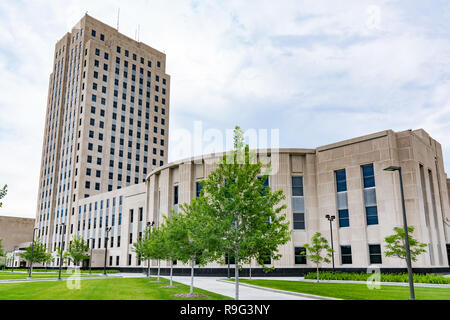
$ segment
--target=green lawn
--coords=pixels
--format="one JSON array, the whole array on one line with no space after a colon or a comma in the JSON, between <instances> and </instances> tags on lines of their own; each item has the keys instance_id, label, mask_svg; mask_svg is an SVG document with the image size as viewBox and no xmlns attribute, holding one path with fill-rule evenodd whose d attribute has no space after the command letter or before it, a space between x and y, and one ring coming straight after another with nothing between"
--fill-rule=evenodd
<instances>
[{"instance_id":1,"label":"green lawn","mask_svg":"<svg viewBox=\"0 0 450 320\"><path fill-rule=\"evenodd\" d=\"M150 283L148 278L111 278L109 279L99 279L81 280L81 289L68 289L66 281L52 281L38 282L16 283L0 283L0 300L174 300L193 299L191 298L185 298L173 297L172 294L185 293L189 293L189 286L174 282L178 288L158 288L169 284L168 280L161 278L162 283ZM202 294L209 297L195 298L197 300L232 300L232 298L213 293L205 290L194 288L194 293ZM154 278L149 280L156 280Z\"/></svg>"},{"instance_id":2,"label":"green lawn","mask_svg":"<svg viewBox=\"0 0 450 320\"><path fill-rule=\"evenodd\" d=\"M27 279L28 277L28 273L21 273L13 272L15 273L7 272L0 272L0 280L6 280ZM39 279L58 278L58 273L56 272L52 272L43 273L33 272L32 277L34 279ZM86 274L80 274L80 276L84 278L87 277L95 277L102 276L102 274L96 274L92 273L92 275ZM62 278L66 278L72 276L70 275L74 275L72 273L68 273L62 272L61 274Z\"/></svg>"},{"instance_id":3,"label":"green lawn","mask_svg":"<svg viewBox=\"0 0 450 320\"><path fill-rule=\"evenodd\" d=\"M260 286L282 290L342 299L349 300L405 300L409 299L409 286L403 286L381 285L379 289L370 290L365 284L329 283L321 283L285 280L253 280L243 279L239 282ZM415 287L415 294L417 299L422 300L450 300L450 288Z\"/></svg>"}]
</instances>

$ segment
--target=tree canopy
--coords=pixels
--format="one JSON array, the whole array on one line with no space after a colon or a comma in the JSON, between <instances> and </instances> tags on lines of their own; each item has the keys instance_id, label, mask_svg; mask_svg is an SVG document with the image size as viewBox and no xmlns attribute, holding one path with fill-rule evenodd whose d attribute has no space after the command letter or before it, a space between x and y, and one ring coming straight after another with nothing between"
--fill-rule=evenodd
<instances>
[{"instance_id":1,"label":"tree canopy","mask_svg":"<svg viewBox=\"0 0 450 320\"><path fill-rule=\"evenodd\" d=\"M393 229L395 233L385 238L385 242L386 244L384 253L386 257L397 257L401 259L406 260L406 246L405 241L406 239L404 229L399 227L394 227ZM414 226L409 226L407 227L410 252L410 256L412 261L417 261L418 256L427 251L423 248L427 246L427 243L422 243L415 239L412 235L414 231Z\"/></svg>"},{"instance_id":2,"label":"tree canopy","mask_svg":"<svg viewBox=\"0 0 450 320\"><path fill-rule=\"evenodd\" d=\"M72 260L72 262L76 265L78 265L81 261L89 259L89 247L83 237L79 236L78 236L71 241L64 254L64 258L68 258Z\"/></svg>"}]
</instances>

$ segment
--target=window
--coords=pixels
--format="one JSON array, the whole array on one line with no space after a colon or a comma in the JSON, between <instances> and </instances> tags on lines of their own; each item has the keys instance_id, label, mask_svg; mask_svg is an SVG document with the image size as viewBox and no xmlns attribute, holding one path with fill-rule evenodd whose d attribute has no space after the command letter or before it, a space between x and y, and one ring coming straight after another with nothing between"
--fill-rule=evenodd
<instances>
[{"instance_id":1,"label":"window","mask_svg":"<svg viewBox=\"0 0 450 320\"><path fill-rule=\"evenodd\" d=\"M139 209L139 221L143 221L143 209L141 206Z\"/></svg>"},{"instance_id":2,"label":"window","mask_svg":"<svg viewBox=\"0 0 450 320\"><path fill-rule=\"evenodd\" d=\"M178 203L178 186L174 186L174 205L177 205Z\"/></svg>"},{"instance_id":3,"label":"window","mask_svg":"<svg viewBox=\"0 0 450 320\"><path fill-rule=\"evenodd\" d=\"M292 197L293 219L293 226L294 230L305 230L305 210L304 206L303 183L303 177L299 176L292 176Z\"/></svg>"},{"instance_id":4,"label":"window","mask_svg":"<svg viewBox=\"0 0 450 320\"><path fill-rule=\"evenodd\" d=\"M92 37L96 37L96 31L92 29L91 32Z\"/></svg>"},{"instance_id":5,"label":"window","mask_svg":"<svg viewBox=\"0 0 450 320\"><path fill-rule=\"evenodd\" d=\"M373 245L369 245L369 258L370 264L380 264L382 263L381 250L381 246L378 244L371 244Z\"/></svg>"},{"instance_id":6,"label":"window","mask_svg":"<svg viewBox=\"0 0 450 320\"><path fill-rule=\"evenodd\" d=\"M128 256L128 265L131 265L132 257L132 256L130 253Z\"/></svg>"},{"instance_id":7,"label":"window","mask_svg":"<svg viewBox=\"0 0 450 320\"><path fill-rule=\"evenodd\" d=\"M303 247L296 247L294 248L295 260L295 264L305 264L307 263L306 254L306 249Z\"/></svg>"},{"instance_id":8,"label":"window","mask_svg":"<svg viewBox=\"0 0 450 320\"><path fill-rule=\"evenodd\" d=\"M336 189L336 193L337 207L339 222L339 227L349 227L350 224L349 221L348 200L347 195L346 172L345 170L341 170L335 171Z\"/></svg>"},{"instance_id":9,"label":"window","mask_svg":"<svg viewBox=\"0 0 450 320\"><path fill-rule=\"evenodd\" d=\"M365 165L360 168L362 168L364 193L364 199L367 225L374 225L378 224L378 220L377 203L376 196L375 181L373 164Z\"/></svg>"},{"instance_id":10,"label":"window","mask_svg":"<svg viewBox=\"0 0 450 320\"><path fill-rule=\"evenodd\" d=\"M121 257L117 256L116 257L116 266L120 265L119 264L119 258Z\"/></svg>"},{"instance_id":11,"label":"window","mask_svg":"<svg viewBox=\"0 0 450 320\"><path fill-rule=\"evenodd\" d=\"M225 264L235 264L235 257L232 253L230 254L225 254Z\"/></svg>"},{"instance_id":12,"label":"window","mask_svg":"<svg viewBox=\"0 0 450 320\"><path fill-rule=\"evenodd\" d=\"M202 188L202 184L198 181L196 183L196 197L199 197L201 193Z\"/></svg>"},{"instance_id":13,"label":"window","mask_svg":"<svg viewBox=\"0 0 450 320\"><path fill-rule=\"evenodd\" d=\"M129 244L132 244L133 235L134 234L130 233L129 240Z\"/></svg>"},{"instance_id":14,"label":"window","mask_svg":"<svg viewBox=\"0 0 450 320\"><path fill-rule=\"evenodd\" d=\"M352 257L351 246L347 245L343 246L341 246L341 263L344 264L352 264Z\"/></svg>"},{"instance_id":15,"label":"window","mask_svg":"<svg viewBox=\"0 0 450 320\"><path fill-rule=\"evenodd\" d=\"M133 212L134 214L133 209L130 209L129 213L130 211L130 223L133 223Z\"/></svg>"}]
</instances>

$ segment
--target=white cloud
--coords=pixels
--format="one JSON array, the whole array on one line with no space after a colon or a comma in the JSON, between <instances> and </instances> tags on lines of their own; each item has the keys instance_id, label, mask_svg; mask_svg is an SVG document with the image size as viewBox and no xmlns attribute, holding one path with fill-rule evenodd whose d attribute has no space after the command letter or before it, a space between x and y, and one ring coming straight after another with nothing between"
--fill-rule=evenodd
<instances>
[{"instance_id":1,"label":"white cloud","mask_svg":"<svg viewBox=\"0 0 450 320\"><path fill-rule=\"evenodd\" d=\"M231 128L238 124L245 128L280 128L281 145L285 147L312 147L388 128L399 130L422 127L443 144L447 169L450 163L450 139L448 135L450 115L450 88L449 81L450 42L445 30L449 30L448 5L425 8L419 3L408 1L301 1L297 0L273 1L151 1L135 0L125 5L123 1L48 1L40 0L24 3L9 0L0 3L0 149L0 184L8 182L10 190L0 213L33 217L35 212L48 81L52 66L54 44L87 12L115 28L117 21L117 10L120 6L120 31L133 38L140 24L140 40L167 54L167 71L171 76L171 131L180 128L192 129L194 120L203 120L205 128ZM169 158L176 153L172 144ZM373 12L380 14L374 20Z\"/></svg>"}]
</instances>

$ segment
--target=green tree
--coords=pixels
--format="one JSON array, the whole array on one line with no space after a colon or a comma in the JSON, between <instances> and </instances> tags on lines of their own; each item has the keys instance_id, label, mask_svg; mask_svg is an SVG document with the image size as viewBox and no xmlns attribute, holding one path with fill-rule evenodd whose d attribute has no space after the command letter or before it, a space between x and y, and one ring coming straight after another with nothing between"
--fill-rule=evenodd
<instances>
[{"instance_id":1,"label":"green tree","mask_svg":"<svg viewBox=\"0 0 450 320\"><path fill-rule=\"evenodd\" d=\"M177 213L172 212L172 215L169 217L165 217L165 221L161 228L161 235L163 240L164 246L165 251L170 262L170 286L174 285L173 284L173 261L179 260L180 256L179 249L179 245L183 243L184 238L185 234L183 228L184 224L180 217Z\"/></svg>"},{"instance_id":2,"label":"green tree","mask_svg":"<svg viewBox=\"0 0 450 320\"><path fill-rule=\"evenodd\" d=\"M35 244L31 243L25 250L25 252L20 253L19 256L23 259L30 262L31 264L31 260L32 260L33 263L43 263L47 257L48 255L45 245L41 242L40 238L37 238L34 243ZM31 254L32 255L32 259L31 258Z\"/></svg>"},{"instance_id":3,"label":"green tree","mask_svg":"<svg viewBox=\"0 0 450 320\"><path fill-rule=\"evenodd\" d=\"M79 236L78 236L71 241L64 254L63 260L64 259L71 259L71 260L77 267L80 262L81 262L90 258L89 253L89 247L83 237Z\"/></svg>"},{"instance_id":4,"label":"green tree","mask_svg":"<svg viewBox=\"0 0 450 320\"><path fill-rule=\"evenodd\" d=\"M217 236L220 225L206 213L208 208L205 197L199 197L192 200L190 204L185 203L181 204L179 212L171 215L171 224L169 224L169 230L173 233L178 233L178 235L173 235L170 244L171 250L176 258L184 263L191 263L191 277L190 294L193 295L194 279L194 274L195 264L202 266L212 261L217 260L218 256L219 240Z\"/></svg>"},{"instance_id":5,"label":"green tree","mask_svg":"<svg viewBox=\"0 0 450 320\"><path fill-rule=\"evenodd\" d=\"M313 236L311 240L311 244L305 244L304 246L306 249L306 254L307 258L311 260L312 262L316 264L317 276L317 282L319 282L319 267L322 262L330 263L330 258L332 257L333 251L329 246L327 240L322 236L320 232L316 232Z\"/></svg>"},{"instance_id":6,"label":"green tree","mask_svg":"<svg viewBox=\"0 0 450 320\"><path fill-rule=\"evenodd\" d=\"M143 237L139 238L133 245L132 249L136 254L139 260L148 260L147 277L150 277L150 259L160 259L163 252L161 248L155 243L157 239L155 238L160 235L156 228L148 225L144 231ZM158 281L159 279L159 270L158 272Z\"/></svg>"},{"instance_id":7,"label":"green tree","mask_svg":"<svg viewBox=\"0 0 450 320\"><path fill-rule=\"evenodd\" d=\"M164 249L164 244L160 228L150 226L146 226L143 237L137 240L133 245L133 250L137 255L139 259L144 260L156 259L158 260L158 273L157 278L159 282L160 278L160 260L165 258L167 254ZM147 276L150 276L150 263L148 263Z\"/></svg>"},{"instance_id":8,"label":"green tree","mask_svg":"<svg viewBox=\"0 0 450 320\"><path fill-rule=\"evenodd\" d=\"M223 255L229 254L231 249L235 259L235 299L239 299L239 266L253 256L270 255L276 260L282 256L278 254L278 247L288 242L290 238L289 223L286 219L286 215L282 211L286 209L286 205L278 205L285 197L282 190L273 191L269 188L264 188L264 183L270 172L270 167L263 173L262 163L256 160L255 154L249 151L249 146L244 144L243 131L237 126L234 131L234 150L226 154L218 164L217 168L202 182L203 188L203 197L207 204L205 209L209 216L210 223L217 223L220 227L215 237L220 238L220 245L215 249Z\"/></svg>"},{"instance_id":9,"label":"green tree","mask_svg":"<svg viewBox=\"0 0 450 320\"><path fill-rule=\"evenodd\" d=\"M6 267L6 253L3 248L2 241L1 237L0 240L0 257L4 257L4 264Z\"/></svg>"},{"instance_id":10,"label":"green tree","mask_svg":"<svg viewBox=\"0 0 450 320\"><path fill-rule=\"evenodd\" d=\"M406 261L405 233L403 228L399 227L393 227L395 234L385 237L385 242L386 244L384 254L387 257L397 257ZM427 251L423 248L428 245L420 242L414 238L413 239L412 233L415 231L413 226L407 226L408 233L408 237L410 249L410 256L412 261L417 261L417 256Z\"/></svg>"},{"instance_id":11,"label":"green tree","mask_svg":"<svg viewBox=\"0 0 450 320\"><path fill-rule=\"evenodd\" d=\"M5 197L7 193L7 185L5 184L1 190L0 188L0 200ZM0 201L0 207L2 207L2 202Z\"/></svg>"}]
</instances>

